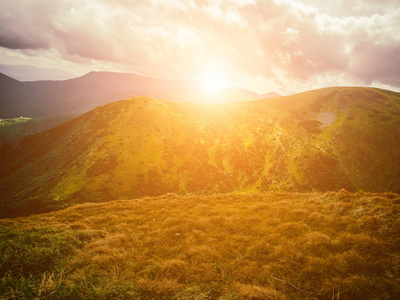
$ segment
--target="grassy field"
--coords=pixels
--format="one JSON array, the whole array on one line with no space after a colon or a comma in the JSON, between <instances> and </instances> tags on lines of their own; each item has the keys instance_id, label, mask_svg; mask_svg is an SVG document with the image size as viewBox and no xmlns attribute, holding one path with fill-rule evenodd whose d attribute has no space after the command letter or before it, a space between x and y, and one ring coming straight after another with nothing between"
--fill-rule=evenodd
<instances>
[{"instance_id":1,"label":"grassy field","mask_svg":"<svg viewBox=\"0 0 400 300\"><path fill-rule=\"evenodd\" d=\"M277 193L216 194L207 196L167 194L163 196L94 204L81 204L55 212L21 218L0 220L0 294L2 299L240 299L400 299L400 195L392 193L350 193L342 190L338 192L316 193Z\"/></svg>"}]
</instances>

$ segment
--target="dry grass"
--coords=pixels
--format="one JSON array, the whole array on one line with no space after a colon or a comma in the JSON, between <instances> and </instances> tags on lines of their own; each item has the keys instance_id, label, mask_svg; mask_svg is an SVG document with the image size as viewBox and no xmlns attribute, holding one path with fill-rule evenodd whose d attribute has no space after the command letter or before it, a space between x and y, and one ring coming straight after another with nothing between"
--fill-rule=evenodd
<instances>
[{"instance_id":1,"label":"dry grass","mask_svg":"<svg viewBox=\"0 0 400 300\"><path fill-rule=\"evenodd\" d=\"M2 251L9 254L1 257L0 291L3 299L24 298L49 299L66 298L107 299L111 298L130 299L400 299L400 293L400 196L396 194L351 193L342 191L325 193L282 193L218 194L210 196L184 196L169 194L160 197L115 201L107 203L78 205L61 211L25 218L0 220ZM42 249L51 249L54 258L45 265L40 264L40 257L49 257ZM28 259L33 252L37 256L36 268ZM40 242L38 232L44 232L44 237Z\"/></svg>"}]
</instances>

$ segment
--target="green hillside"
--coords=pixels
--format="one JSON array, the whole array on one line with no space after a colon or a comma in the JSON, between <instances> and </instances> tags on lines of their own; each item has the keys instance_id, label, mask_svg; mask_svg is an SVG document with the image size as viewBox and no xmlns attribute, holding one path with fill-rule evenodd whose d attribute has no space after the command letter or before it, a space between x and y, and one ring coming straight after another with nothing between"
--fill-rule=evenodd
<instances>
[{"instance_id":1,"label":"green hillside","mask_svg":"<svg viewBox=\"0 0 400 300\"><path fill-rule=\"evenodd\" d=\"M138 97L105 105L47 131L26 137L8 155L1 171L0 185L2 217L50 210L81 202L94 202L160 195L169 192L207 194L233 192L264 191L326 191L344 189L351 191L400 192L400 94L383 90L368 88L343 88L317 90L290 96L239 103L205 104L172 103L144 97Z\"/></svg>"}]
</instances>

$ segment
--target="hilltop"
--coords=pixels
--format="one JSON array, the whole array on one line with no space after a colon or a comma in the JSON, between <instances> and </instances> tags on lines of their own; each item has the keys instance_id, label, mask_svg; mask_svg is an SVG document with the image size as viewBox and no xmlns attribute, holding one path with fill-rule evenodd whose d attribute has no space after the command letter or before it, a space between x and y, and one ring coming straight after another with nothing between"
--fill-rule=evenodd
<instances>
[{"instance_id":1,"label":"hilltop","mask_svg":"<svg viewBox=\"0 0 400 300\"><path fill-rule=\"evenodd\" d=\"M361 190L375 192L400 192L400 186L400 94L380 89L339 87L312 91L290 96L247 102L211 104L173 103L145 97L138 97L105 105L47 131L25 137L7 156L1 169L0 186L2 216L12 216L56 209L82 202L100 202L112 200L161 195L170 192L183 194L190 193L204 194L258 191L327 191L343 189L351 191Z\"/></svg>"}]
</instances>

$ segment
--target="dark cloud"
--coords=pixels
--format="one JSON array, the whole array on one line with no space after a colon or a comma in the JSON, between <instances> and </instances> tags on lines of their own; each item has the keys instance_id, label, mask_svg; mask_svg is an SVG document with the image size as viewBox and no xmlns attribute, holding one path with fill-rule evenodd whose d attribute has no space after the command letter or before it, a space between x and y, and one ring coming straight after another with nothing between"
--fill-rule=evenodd
<instances>
[{"instance_id":1,"label":"dark cloud","mask_svg":"<svg viewBox=\"0 0 400 300\"><path fill-rule=\"evenodd\" d=\"M5 33L0 33L0 46L5 48L12 49L37 49L46 48L48 45L47 41L43 40L42 41L35 38L33 38L22 31L18 28L14 28L3 32Z\"/></svg>"},{"instance_id":2,"label":"dark cloud","mask_svg":"<svg viewBox=\"0 0 400 300\"><path fill-rule=\"evenodd\" d=\"M2 9L0 12L0 46L11 49L35 49L44 48L50 45L45 31L40 33L37 29L37 24L31 24L36 22L31 22L27 20L22 19L14 20L15 16Z\"/></svg>"}]
</instances>

